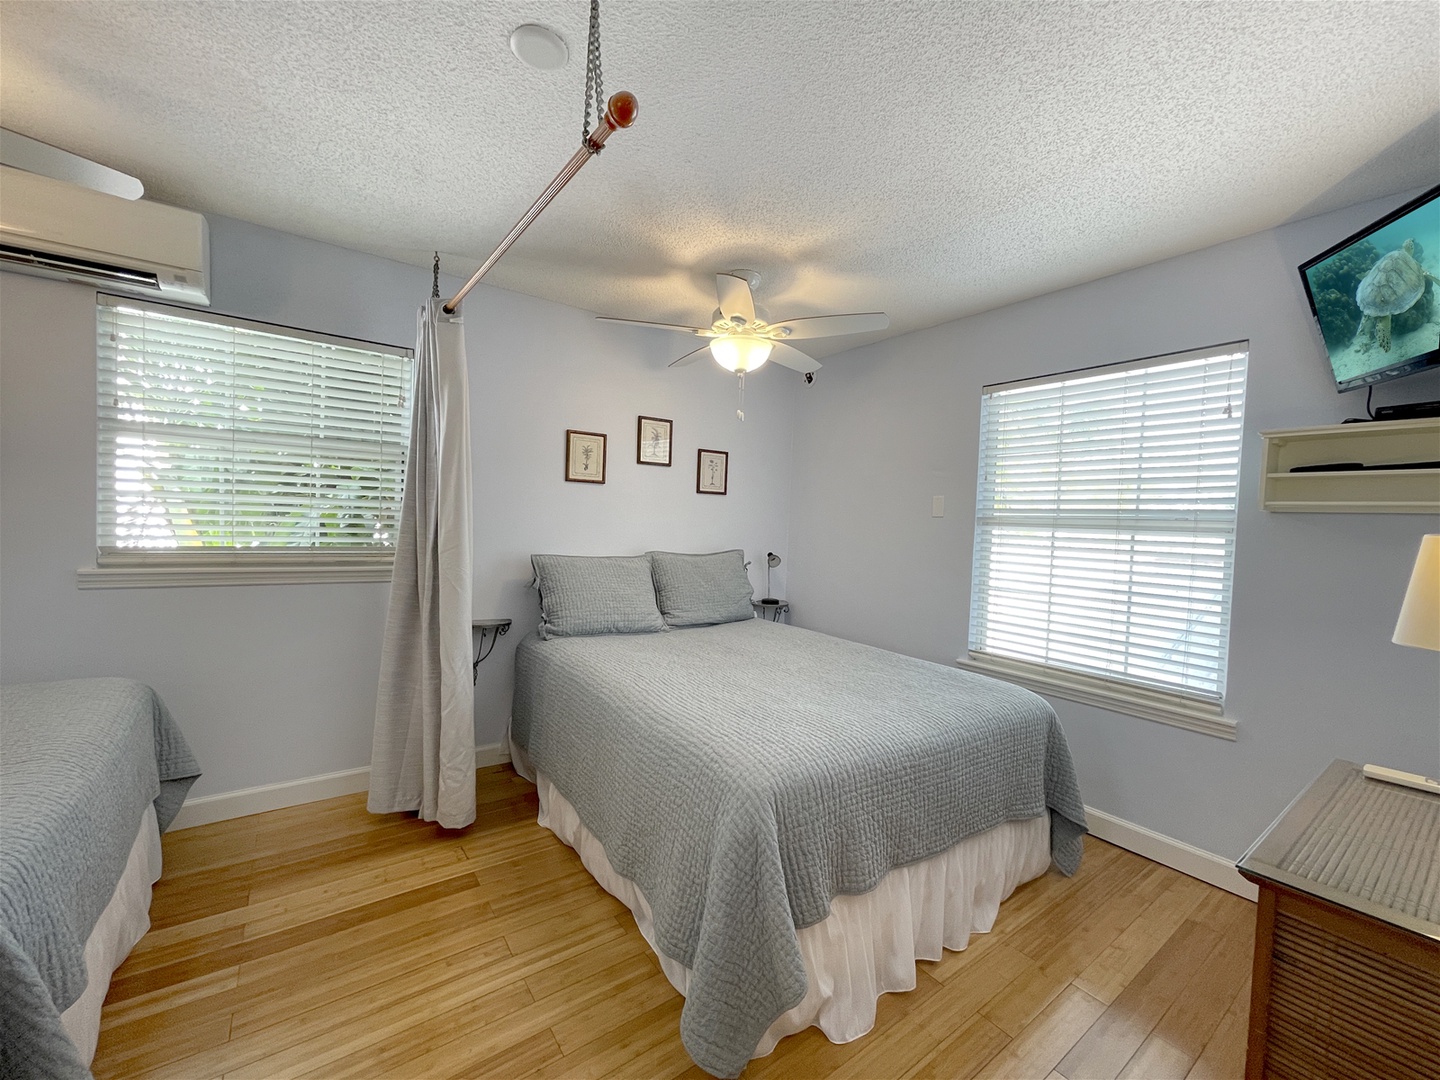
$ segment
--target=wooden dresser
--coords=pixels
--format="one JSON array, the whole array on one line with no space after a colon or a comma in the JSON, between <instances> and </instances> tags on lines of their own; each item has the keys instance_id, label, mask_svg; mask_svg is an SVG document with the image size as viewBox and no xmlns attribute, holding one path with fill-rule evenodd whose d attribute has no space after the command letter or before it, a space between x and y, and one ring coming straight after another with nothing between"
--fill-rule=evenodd
<instances>
[{"instance_id":1,"label":"wooden dresser","mask_svg":"<svg viewBox=\"0 0 1440 1080\"><path fill-rule=\"evenodd\" d=\"M1259 888L1246 1079L1277 1078L1432 1080L1440 1076L1440 796L1364 778L1358 765L1337 760L1289 806L1237 866Z\"/></svg>"}]
</instances>

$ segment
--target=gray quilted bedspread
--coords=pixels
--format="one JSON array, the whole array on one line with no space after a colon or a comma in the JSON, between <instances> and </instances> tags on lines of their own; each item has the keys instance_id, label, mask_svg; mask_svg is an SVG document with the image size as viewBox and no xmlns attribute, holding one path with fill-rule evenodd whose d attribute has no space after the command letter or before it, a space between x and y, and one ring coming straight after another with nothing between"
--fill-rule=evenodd
<instances>
[{"instance_id":1,"label":"gray quilted bedspread","mask_svg":"<svg viewBox=\"0 0 1440 1080\"><path fill-rule=\"evenodd\" d=\"M179 730L152 689L131 680L106 678L0 686L0 1077L63 1080L91 1075L60 1023L60 1014L80 996L87 982L83 946L119 881L147 805L153 802L162 831L172 821L199 769Z\"/></svg>"},{"instance_id":2,"label":"gray quilted bedspread","mask_svg":"<svg viewBox=\"0 0 1440 1080\"><path fill-rule=\"evenodd\" d=\"M974 674L793 627L749 620L655 635L623 635L523 641L518 648L512 734L603 844L615 871L637 883L652 908L658 948L692 970L680 1026L683 1042L696 1063L718 1077L738 1076L770 1023L804 997L806 980L795 931L826 918L833 896L868 892L890 869L936 855L964 838L1008 821L1051 813L1053 860L1067 874L1078 867L1085 817L1067 745L1050 705L1025 690Z\"/></svg>"}]
</instances>

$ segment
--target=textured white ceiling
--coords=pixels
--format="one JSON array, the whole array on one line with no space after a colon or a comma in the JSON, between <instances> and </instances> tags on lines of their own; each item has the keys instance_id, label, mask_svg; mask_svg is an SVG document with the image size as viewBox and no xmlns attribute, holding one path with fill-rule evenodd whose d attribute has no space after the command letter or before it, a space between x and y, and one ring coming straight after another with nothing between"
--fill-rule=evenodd
<instances>
[{"instance_id":1,"label":"textured white ceiling","mask_svg":"<svg viewBox=\"0 0 1440 1080\"><path fill-rule=\"evenodd\" d=\"M894 334L946 321L1363 200L1435 183L1440 173L1440 8L1434 3L1046 3L602 0L605 91L633 90L642 106L636 127L616 134L485 280L491 284L619 317L703 323L714 306L713 273L741 266L763 273L756 300L774 317L885 309ZM151 198L426 265L438 247L447 272L468 277L579 145L588 5L584 0L476 2L0 2L0 124L141 177ZM572 60L558 71L532 71L508 51L508 33L523 21L550 25L568 42ZM806 344L820 357L885 334Z\"/></svg>"}]
</instances>

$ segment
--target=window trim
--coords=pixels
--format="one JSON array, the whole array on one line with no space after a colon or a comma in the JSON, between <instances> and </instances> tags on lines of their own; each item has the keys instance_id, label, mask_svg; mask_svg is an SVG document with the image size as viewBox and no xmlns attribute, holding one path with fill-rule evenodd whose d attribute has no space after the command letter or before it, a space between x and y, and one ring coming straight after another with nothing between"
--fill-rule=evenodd
<instances>
[{"instance_id":1,"label":"window trim","mask_svg":"<svg viewBox=\"0 0 1440 1080\"><path fill-rule=\"evenodd\" d=\"M270 335L285 336L315 344L328 345L344 348L360 348L410 359L414 358L414 347L360 338L339 336L286 324L265 322L232 315L208 308L189 307L142 297L96 292L96 306L153 308L162 313L184 318L191 318L237 329Z\"/></svg>"},{"instance_id":2,"label":"window trim","mask_svg":"<svg viewBox=\"0 0 1440 1080\"><path fill-rule=\"evenodd\" d=\"M83 590L129 588L312 584L389 583L392 576L396 548L342 551L322 548L250 551L219 548L209 550L141 549L111 549L97 547L95 565L76 569L76 588ZM96 307L140 307L224 327L288 337L309 343L367 350L405 358L413 365L416 358L413 347L328 334L294 326L257 321L215 311L96 291ZM92 520L99 519L99 491Z\"/></svg>"},{"instance_id":3,"label":"window trim","mask_svg":"<svg viewBox=\"0 0 1440 1080\"><path fill-rule=\"evenodd\" d=\"M1237 739L1238 721L1225 713L1225 683L1217 694L1187 694L1183 689L1144 685L1135 682L967 648L966 654L954 661L960 668L1007 681L1034 691L1232 741ZM1230 349L1245 352L1247 372L1251 344L1245 338L1201 348L986 385L982 395L1029 386L1050 385L1090 374L1119 374L1211 356ZM1232 545L1238 533L1240 477L1238 466L1235 484L1235 519L1231 527ZM971 588L975 588L975 547L971 551ZM983 477L977 473L977 536L979 527L978 503ZM1225 637L1227 652L1231 626L1227 614ZM1230 581L1233 589L1234 572L1232 546ZM982 423L979 433L983 449L985 431ZM972 619L975 601L972 595L970 610ZM967 624L967 641L974 631Z\"/></svg>"},{"instance_id":4,"label":"window trim","mask_svg":"<svg viewBox=\"0 0 1440 1080\"><path fill-rule=\"evenodd\" d=\"M393 555L347 561L347 566L317 562L320 556L310 556L303 562L297 560L291 564L247 565L230 564L216 565L224 556L218 552L214 557L171 565L136 565L81 567L76 570L76 586L83 590L126 588L234 586L242 585L331 584L390 582L393 570Z\"/></svg>"},{"instance_id":5,"label":"window trim","mask_svg":"<svg viewBox=\"0 0 1440 1080\"><path fill-rule=\"evenodd\" d=\"M337 553L285 552L239 552L216 550L209 552L144 551L100 554L95 567L81 567L76 570L77 588L92 589L265 584L388 582L392 576L394 551Z\"/></svg>"},{"instance_id":6,"label":"window trim","mask_svg":"<svg viewBox=\"0 0 1440 1080\"><path fill-rule=\"evenodd\" d=\"M1130 684L1049 666L968 651L966 656L957 659L956 664L963 669L1011 682L1043 695L1050 695L1233 741L1237 738L1238 725L1236 719L1224 715L1222 705L1170 691L1152 691Z\"/></svg>"}]
</instances>

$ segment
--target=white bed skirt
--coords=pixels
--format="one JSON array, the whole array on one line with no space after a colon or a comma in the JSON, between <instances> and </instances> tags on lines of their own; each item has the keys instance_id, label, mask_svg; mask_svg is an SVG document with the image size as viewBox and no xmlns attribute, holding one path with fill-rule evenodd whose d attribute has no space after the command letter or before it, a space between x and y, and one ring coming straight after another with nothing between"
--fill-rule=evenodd
<instances>
[{"instance_id":1,"label":"white bed skirt","mask_svg":"<svg viewBox=\"0 0 1440 1080\"><path fill-rule=\"evenodd\" d=\"M844 1043L864 1036L874 1026L877 1002L881 994L915 989L917 959L940 960L943 949L964 950L971 934L990 931L1001 903L1017 886L1046 872L1050 862L1049 815L1005 824L966 839L940 855L892 871L868 894L835 896L827 919L796 932L810 987L801 1003L774 1021L755 1049L755 1058L769 1054L781 1038L815 1025L833 1042ZM522 749L510 744L517 771L536 781L540 803L539 822L576 850L592 877L633 912L638 928L656 954L668 979L683 996L687 992L690 970L656 949L650 907L637 885L614 871L599 840L583 825L573 807L543 774L535 772Z\"/></svg>"},{"instance_id":2,"label":"white bed skirt","mask_svg":"<svg viewBox=\"0 0 1440 1080\"><path fill-rule=\"evenodd\" d=\"M162 860L160 835L153 804L146 807L124 870L112 896L86 942L84 953L88 979L84 992L61 1016L62 1024L87 1065L93 1060L98 1041L102 1008L112 975L150 927L149 911L153 883L160 877Z\"/></svg>"}]
</instances>

